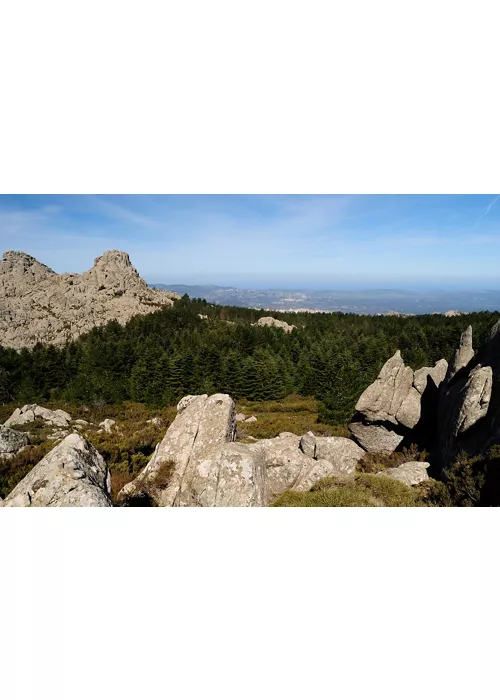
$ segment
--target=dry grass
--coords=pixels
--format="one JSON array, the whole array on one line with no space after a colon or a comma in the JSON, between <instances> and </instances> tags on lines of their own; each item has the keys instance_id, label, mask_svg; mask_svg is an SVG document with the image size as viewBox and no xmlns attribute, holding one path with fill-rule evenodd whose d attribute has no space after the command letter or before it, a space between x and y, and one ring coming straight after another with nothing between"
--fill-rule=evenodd
<instances>
[{"instance_id":1,"label":"dry grass","mask_svg":"<svg viewBox=\"0 0 500 700\"><path fill-rule=\"evenodd\" d=\"M408 448L404 448L400 451L391 453L366 453L360 462L359 471L370 474L376 473L393 467L397 467L405 463L413 461L427 461L428 454L424 451L420 451L416 445L412 445Z\"/></svg>"},{"instance_id":2,"label":"dry grass","mask_svg":"<svg viewBox=\"0 0 500 700\"><path fill-rule=\"evenodd\" d=\"M44 443L40 445L29 445L12 458L0 458L0 497L5 498L13 489L31 470L53 447L53 443Z\"/></svg>"},{"instance_id":3,"label":"dry grass","mask_svg":"<svg viewBox=\"0 0 500 700\"><path fill-rule=\"evenodd\" d=\"M248 417L254 415L258 421L254 423L248 423L242 422L238 423L238 432L237 437L238 441L243 441L250 436L259 439L276 437L280 432L292 432L298 435L302 435L312 430L317 436L337 436L348 437L347 425L334 426L318 423L318 407L315 399L292 395L280 401L266 402L254 402L240 401L237 405L237 412L243 413Z\"/></svg>"}]
</instances>

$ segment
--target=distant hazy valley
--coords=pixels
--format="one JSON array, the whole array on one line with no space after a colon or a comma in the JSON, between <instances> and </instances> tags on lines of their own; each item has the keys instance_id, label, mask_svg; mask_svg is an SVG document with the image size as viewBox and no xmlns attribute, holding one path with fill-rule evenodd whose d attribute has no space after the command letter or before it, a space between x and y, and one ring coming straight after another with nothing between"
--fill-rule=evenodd
<instances>
[{"instance_id":1,"label":"distant hazy valley","mask_svg":"<svg viewBox=\"0 0 500 700\"><path fill-rule=\"evenodd\" d=\"M243 289L210 285L191 286L171 284L163 285L151 285L159 289L167 289L182 295L187 294L192 298L203 298L216 304L283 311L295 311L338 312L364 314L385 314L392 311L402 314L421 314L444 313L450 310L456 310L464 312L485 311L492 311L500 309L500 290L470 291L433 291L417 292L398 290L338 290L326 291L304 290L269 290Z\"/></svg>"}]
</instances>

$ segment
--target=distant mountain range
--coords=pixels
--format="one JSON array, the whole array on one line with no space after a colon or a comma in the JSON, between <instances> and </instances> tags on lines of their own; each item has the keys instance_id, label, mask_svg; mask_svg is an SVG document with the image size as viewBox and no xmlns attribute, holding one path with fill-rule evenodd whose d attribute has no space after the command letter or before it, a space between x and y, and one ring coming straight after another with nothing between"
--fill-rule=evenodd
<instances>
[{"instance_id":1,"label":"distant mountain range","mask_svg":"<svg viewBox=\"0 0 500 700\"><path fill-rule=\"evenodd\" d=\"M224 305L283 311L343 312L361 314L386 314L392 312L403 315L408 314L421 314L444 313L451 310L457 310L465 313L484 310L493 311L500 309L500 290L470 291L433 291L417 292L391 289L318 291L301 289L293 290L269 290L243 289L210 285L201 285L195 286L171 284L157 284L152 286L158 289L170 290L182 295L187 294L192 298L203 298L211 302Z\"/></svg>"}]
</instances>

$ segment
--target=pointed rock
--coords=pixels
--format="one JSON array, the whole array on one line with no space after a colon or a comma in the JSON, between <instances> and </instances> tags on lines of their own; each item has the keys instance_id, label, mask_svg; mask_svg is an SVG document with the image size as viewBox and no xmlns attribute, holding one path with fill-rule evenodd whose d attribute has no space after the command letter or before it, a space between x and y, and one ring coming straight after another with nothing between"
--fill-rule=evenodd
<instances>
[{"instance_id":1,"label":"pointed rock","mask_svg":"<svg viewBox=\"0 0 500 700\"><path fill-rule=\"evenodd\" d=\"M454 356L450 364L448 371L447 380L448 382L462 369L468 365L470 361L474 356L474 350L472 344L472 326L468 326L468 328L462 333L459 345L454 354Z\"/></svg>"},{"instance_id":2,"label":"pointed rock","mask_svg":"<svg viewBox=\"0 0 500 700\"><path fill-rule=\"evenodd\" d=\"M386 421L397 424L396 415L408 393L413 383L413 370L405 365L399 350L386 362L374 383L363 392L356 405L356 411L361 412L369 421Z\"/></svg>"},{"instance_id":3,"label":"pointed rock","mask_svg":"<svg viewBox=\"0 0 500 700\"><path fill-rule=\"evenodd\" d=\"M474 425L487 414L491 398L493 382L493 373L491 367L482 367L478 365L471 371L463 392L463 399L455 426L453 432L455 436L466 431Z\"/></svg>"}]
</instances>

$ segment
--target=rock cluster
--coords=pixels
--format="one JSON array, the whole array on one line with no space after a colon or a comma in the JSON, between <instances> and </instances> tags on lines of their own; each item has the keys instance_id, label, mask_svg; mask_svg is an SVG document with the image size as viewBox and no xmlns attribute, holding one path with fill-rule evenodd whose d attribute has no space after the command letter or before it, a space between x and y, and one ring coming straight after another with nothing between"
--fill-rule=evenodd
<instances>
[{"instance_id":1,"label":"rock cluster","mask_svg":"<svg viewBox=\"0 0 500 700\"><path fill-rule=\"evenodd\" d=\"M422 407L426 399L437 400L438 390L446 375L449 366L445 359L438 361L434 367L424 367L414 372L410 367L406 366L399 350L383 366L375 382L364 391L356 405L357 413L349 427L352 437L365 449L370 452L392 452L401 444L408 433L419 425L422 417Z\"/></svg>"},{"instance_id":2,"label":"rock cluster","mask_svg":"<svg viewBox=\"0 0 500 700\"><path fill-rule=\"evenodd\" d=\"M123 323L138 314L146 314L163 306L170 306L178 295L170 292L151 289L141 277L131 263L127 253L112 250L95 259L94 267L82 274L58 274L26 253L13 251L5 252L0 263L0 334L3 346L16 348L31 347L37 342L59 344L72 340L94 327L115 319Z\"/></svg>"},{"instance_id":3,"label":"rock cluster","mask_svg":"<svg viewBox=\"0 0 500 700\"><path fill-rule=\"evenodd\" d=\"M147 466L135 480L124 487L118 496L122 502L131 504L147 496L158 506L265 506L287 489L308 490L316 480L326 476L353 473L365 451L348 438L332 437L328 438L316 437L311 433L301 437L291 433L282 433L276 438L255 441L251 444L234 443L236 418L234 402L227 394L187 396L178 404L178 414Z\"/></svg>"},{"instance_id":4,"label":"rock cluster","mask_svg":"<svg viewBox=\"0 0 500 700\"><path fill-rule=\"evenodd\" d=\"M291 333L296 327L295 325L291 325L283 321L276 319L272 317L262 317L253 325L262 326L267 326L280 328L286 333Z\"/></svg>"},{"instance_id":5,"label":"rock cluster","mask_svg":"<svg viewBox=\"0 0 500 700\"><path fill-rule=\"evenodd\" d=\"M63 428L69 426L71 419L70 414L62 410L58 409L54 411L34 404L27 404L21 408L17 408L7 420L4 424L7 427L15 425L19 426L31 423L37 420L42 420L49 425Z\"/></svg>"}]
</instances>

